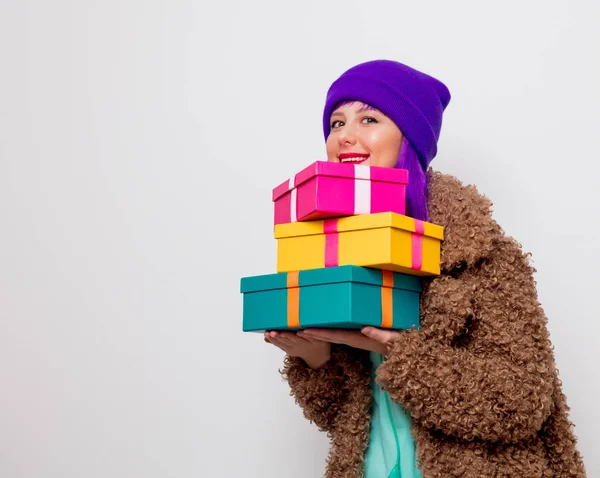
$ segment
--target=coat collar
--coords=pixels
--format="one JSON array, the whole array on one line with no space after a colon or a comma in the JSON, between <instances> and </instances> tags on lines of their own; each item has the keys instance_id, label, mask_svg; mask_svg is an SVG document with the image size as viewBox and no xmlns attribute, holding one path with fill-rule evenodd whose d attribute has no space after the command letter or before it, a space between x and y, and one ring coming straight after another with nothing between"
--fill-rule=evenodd
<instances>
[{"instance_id":1,"label":"coat collar","mask_svg":"<svg viewBox=\"0 0 600 478\"><path fill-rule=\"evenodd\" d=\"M441 245L441 270L447 272L453 269L462 269L473 265L482 258L489 256L502 234L500 227L492 218L492 202L477 191L476 187L471 185L465 186L455 177L437 172L430 169L428 173L429 179L429 193L428 200L429 222L444 226L444 239Z\"/></svg>"}]
</instances>

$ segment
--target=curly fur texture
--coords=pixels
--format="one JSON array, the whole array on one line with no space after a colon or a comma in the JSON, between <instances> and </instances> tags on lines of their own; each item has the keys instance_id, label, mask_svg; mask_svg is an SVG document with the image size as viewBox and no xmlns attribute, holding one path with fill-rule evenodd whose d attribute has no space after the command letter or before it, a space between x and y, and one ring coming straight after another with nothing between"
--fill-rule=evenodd
<instances>
[{"instance_id":1,"label":"curly fur texture","mask_svg":"<svg viewBox=\"0 0 600 478\"><path fill-rule=\"evenodd\" d=\"M555 365L545 314L538 302L533 269L518 243L507 236L491 217L491 203L472 186L464 186L455 178L430 171L429 210L431 222L445 226L445 237L441 253L442 275L425 281L421 302L421 327L417 330L404 331L395 343L389 356L377 371L377 382L411 414L418 463L424 478L459 477L513 477L528 478L585 477L585 471L568 416L568 408ZM336 347L329 362L319 370L310 369L301 359L286 357L282 372L305 416L329 435L332 444L326 467L326 478L360 478L363 474L364 456L368 442L371 400L368 352L346 347Z\"/></svg>"}]
</instances>

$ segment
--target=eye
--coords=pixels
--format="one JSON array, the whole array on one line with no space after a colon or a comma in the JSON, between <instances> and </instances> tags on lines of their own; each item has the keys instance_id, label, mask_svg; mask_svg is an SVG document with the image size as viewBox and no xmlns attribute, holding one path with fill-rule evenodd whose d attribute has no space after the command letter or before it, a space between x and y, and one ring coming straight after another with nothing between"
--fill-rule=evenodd
<instances>
[{"instance_id":1,"label":"eye","mask_svg":"<svg viewBox=\"0 0 600 478\"><path fill-rule=\"evenodd\" d=\"M331 128L333 129L337 127L339 127L343 125L343 122L338 120L331 123Z\"/></svg>"},{"instance_id":2,"label":"eye","mask_svg":"<svg viewBox=\"0 0 600 478\"><path fill-rule=\"evenodd\" d=\"M368 123L366 124L373 123L378 123L378 122L375 118L371 117L364 117L362 120L363 123Z\"/></svg>"}]
</instances>

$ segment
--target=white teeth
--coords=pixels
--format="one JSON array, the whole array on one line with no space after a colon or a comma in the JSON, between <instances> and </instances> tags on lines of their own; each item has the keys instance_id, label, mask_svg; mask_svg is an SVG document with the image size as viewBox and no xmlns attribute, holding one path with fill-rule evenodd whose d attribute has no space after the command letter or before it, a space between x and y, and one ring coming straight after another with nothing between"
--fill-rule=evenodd
<instances>
[{"instance_id":1,"label":"white teeth","mask_svg":"<svg viewBox=\"0 0 600 478\"><path fill-rule=\"evenodd\" d=\"M347 158L341 159L341 161L342 163L347 162L353 162L362 161L368 159L365 157L355 157L351 158Z\"/></svg>"}]
</instances>

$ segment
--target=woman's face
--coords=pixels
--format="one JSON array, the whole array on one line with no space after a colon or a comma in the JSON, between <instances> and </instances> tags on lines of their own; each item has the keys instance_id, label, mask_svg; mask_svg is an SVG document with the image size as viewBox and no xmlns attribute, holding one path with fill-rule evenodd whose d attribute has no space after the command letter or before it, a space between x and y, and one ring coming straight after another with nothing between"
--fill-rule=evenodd
<instances>
[{"instance_id":1,"label":"woman's face","mask_svg":"<svg viewBox=\"0 0 600 478\"><path fill-rule=\"evenodd\" d=\"M391 119L376 109L358 101L340 106L332 114L330 120L331 131L326 143L327 158L329 162L339 162L392 168L396 166L399 156L403 136L400 130Z\"/></svg>"}]
</instances>

